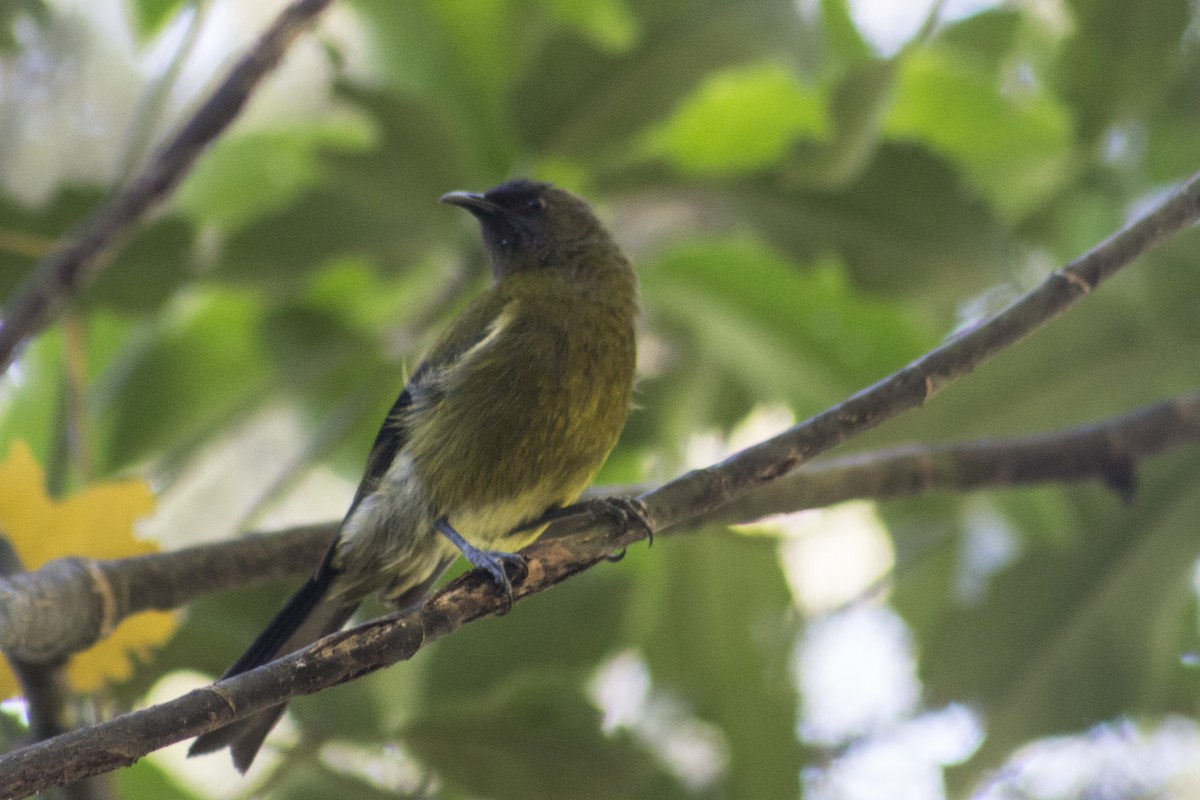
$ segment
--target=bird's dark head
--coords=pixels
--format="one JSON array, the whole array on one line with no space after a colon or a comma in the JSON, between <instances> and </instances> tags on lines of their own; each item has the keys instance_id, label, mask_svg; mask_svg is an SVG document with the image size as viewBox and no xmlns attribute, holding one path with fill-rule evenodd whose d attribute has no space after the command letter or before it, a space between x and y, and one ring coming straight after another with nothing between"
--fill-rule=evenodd
<instances>
[{"instance_id":1,"label":"bird's dark head","mask_svg":"<svg viewBox=\"0 0 1200 800\"><path fill-rule=\"evenodd\" d=\"M612 254L623 260L611 238L586 202L568 192L546 183L520 179L504 183L483 193L452 192L443 196L440 201L464 208L477 218L497 278L516 272L539 269L576 269L582 260L593 260Z\"/></svg>"}]
</instances>

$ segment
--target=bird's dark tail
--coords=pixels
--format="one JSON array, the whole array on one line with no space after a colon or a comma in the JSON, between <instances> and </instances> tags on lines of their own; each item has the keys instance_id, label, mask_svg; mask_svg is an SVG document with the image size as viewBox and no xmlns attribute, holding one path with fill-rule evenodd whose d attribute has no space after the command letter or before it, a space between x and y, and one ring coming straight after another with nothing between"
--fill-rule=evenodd
<instances>
[{"instance_id":1,"label":"bird's dark tail","mask_svg":"<svg viewBox=\"0 0 1200 800\"><path fill-rule=\"evenodd\" d=\"M344 604L324 600L335 573L324 565L316 575L308 580L287 602L245 652L221 677L228 678L267 663L282 655L295 651L341 628L353 613L358 603ZM243 773L249 768L266 736L287 707L281 704L198 737L189 750L189 756L204 754L229 746L235 767Z\"/></svg>"}]
</instances>

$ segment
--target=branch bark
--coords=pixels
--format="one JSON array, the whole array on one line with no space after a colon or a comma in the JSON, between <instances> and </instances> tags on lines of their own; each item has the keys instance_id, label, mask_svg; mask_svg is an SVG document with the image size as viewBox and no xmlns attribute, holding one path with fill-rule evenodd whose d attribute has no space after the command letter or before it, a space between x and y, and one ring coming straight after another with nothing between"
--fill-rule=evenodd
<instances>
[{"instance_id":1,"label":"branch bark","mask_svg":"<svg viewBox=\"0 0 1200 800\"><path fill-rule=\"evenodd\" d=\"M100 258L148 209L172 191L202 151L234 121L262 79L279 64L290 45L333 0L294 0L241 58L218 87L140 173L64 238L65 242L41 260L7 305L0 331L0 372L8 368L22 345L52 322L84 283L101 270L107 262Z\"/></svg>"}]
</instances>

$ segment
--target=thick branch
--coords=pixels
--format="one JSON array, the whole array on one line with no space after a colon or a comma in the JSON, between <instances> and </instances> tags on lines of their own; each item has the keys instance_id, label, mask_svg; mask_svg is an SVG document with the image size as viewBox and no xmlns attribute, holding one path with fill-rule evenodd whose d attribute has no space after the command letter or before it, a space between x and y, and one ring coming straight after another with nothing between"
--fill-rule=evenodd
<instances>
[{"instance_id":1,"label":"thick branch","mask_svg":"<svg viewBox=\"0 0 1200 800\"><path fill-rule=\"evenodd\" d=\"M153 205L167 195L178 183L202 150L231 124L263 78L278 65L289 46L329 4L332 0L294 0L241 59L208 99L138 175L65 237L65 242L40 262L9 303L0 330L0 371L8 368L20 347L50 323L83 284L106 264L99 257Z\"/></svg>"},{"instance_id":2,"label":"thick branch","mask_svg":"<svg viewBox=\"0 0 1200 800\"><path fill-rule=\"evenodd\" d=\"M311 571L336 531L334 523L294 528L277 534L248 536L232 541L193 547L173 552L104 561L76 558L58 559L35 571L0 580L0 649L31 663L46 663L88 647L130 614L152 609L167 610L176 608L204 594Z\"/></svg>"},{"instance_id":3,"label":"thick branch","mask_svg":"<svg viewBox=\"0 0 1200 800\"><path fill-rule=\"evenodd\" d=\"M69 693L65 679L65 655L60 655L57 659L41 664L28 663L6 648L1 647L17 680L29 709L29 730L35 739L50 738L68 729L65 720L67 700ZM5 578L23 573L23 564L7 538L0 536L0 572Z\"/></svg>"},{"instance_id":4,"label":"thick branch","mask_svg":"<svg viewBox=\"0 0 1200 800\"><path fill-rule=\"evenodd\" d=\"M28 663L5 652L9 665L19 684L27 706L30 735L33 741L46 740L70 730L69 715L70 689L66 674L66 655L50 663L33 664ZM110 775L95 775L66 785L61 793L68 800L106 800L113 797ZM0 575L18 574L24 569L21 560L6 537L0 534Z\"/></svg>"}]
</instances>

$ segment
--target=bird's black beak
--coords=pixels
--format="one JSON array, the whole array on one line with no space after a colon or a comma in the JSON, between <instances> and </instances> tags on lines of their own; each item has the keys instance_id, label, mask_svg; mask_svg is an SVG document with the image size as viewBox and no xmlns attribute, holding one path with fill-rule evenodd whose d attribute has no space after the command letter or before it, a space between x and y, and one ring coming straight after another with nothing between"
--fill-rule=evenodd
<instances>
[{"instance_id":1,"label":"bird's black beak","mask_svg":"<svg viewBox=\"0 0 1200 800\"><path fill-rule=\"evenodd\" d=\"M486 216L495 216L502 211L501 207L477 193L462 191L456 191L445 194L440 198L440 202L463 208L477 217Z\"/></svg>"}]
</instances>

